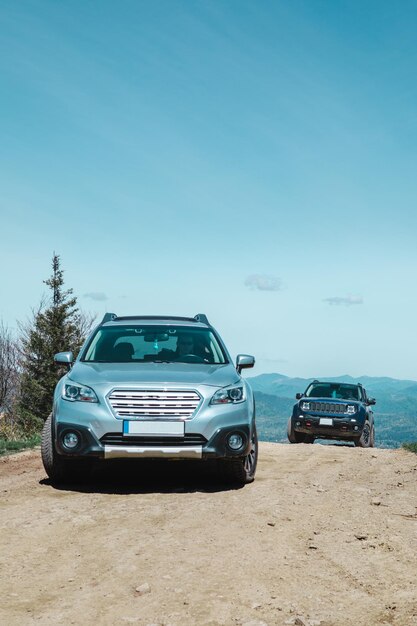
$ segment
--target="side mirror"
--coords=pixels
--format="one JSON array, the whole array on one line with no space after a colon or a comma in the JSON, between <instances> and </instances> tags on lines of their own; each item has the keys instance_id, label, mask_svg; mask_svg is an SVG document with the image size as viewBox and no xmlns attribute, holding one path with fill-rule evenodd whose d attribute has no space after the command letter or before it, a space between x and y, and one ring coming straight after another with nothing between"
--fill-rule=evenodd
<instances>
[{"instance_id":1,"label":"side mirror","mask_svg":"<svg viewBox=\"0 0 417 626\"><path fill-rule=\"evenodd\" d=\"M296 399L301 399L304 395L303 393L296 393Z\"/></svg>"},{"instance_id":2,"label":"side mirror","mask_svg":"<svg viewBox=\"0 0 417 626\"><path fill-rule=\"evenodd\" d=\"M370 405L375 405L376 403L376 399L374 398L369 398L367 404Z\"/></svg>"},{"instance_id":3,"label":"side mirror","mask_svg":"<svg viewBox=\"0 0 417 626\"><path fill-rule=\"evenodd\" d=\"M65 364L68 368L72 366L73 360L73 353L71 352L61 352L54 355L54 363L58 365Z\"/></svg>"},{"instance_id":4,"label":"side mirror","mask_svg":"<svg viewBox=\"0 0 417 626\"><path fill-rule=\"evenodd\" d=\"M240 373L242 369L248 368L252 368L254 366L255 362L255 358L251 355L239 354L236 359L236 368L238 372L239 373Z\"/></svg>"}]
</instances>

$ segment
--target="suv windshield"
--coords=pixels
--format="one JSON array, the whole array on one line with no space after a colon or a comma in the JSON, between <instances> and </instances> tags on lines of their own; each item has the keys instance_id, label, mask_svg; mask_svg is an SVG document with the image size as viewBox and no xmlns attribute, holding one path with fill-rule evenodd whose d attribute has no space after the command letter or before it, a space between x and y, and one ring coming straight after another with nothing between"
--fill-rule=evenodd
<instances>
[{"instance_id":1,"label":"suv windshield","mask_svg":"<svg viewBox=\"0 0 417 626\"><path fill-rule=\"evenodd\" d=\"M332 383L312 383L308 388L305 394L306 397L317 398L331 398L351 400L361 400L361 395L359 386L346 384Z\"/></svg>"},{"instance_id":2,"label":"suv windshield","mask_svg":"<svg viewBox=\"0 0 417 626\"><path fill-rule=\"evenodd\" d=\"M100 327L94 335L84 351L81 360L86 362L131 363L158 362L172 362L218 364L224 364L228 362L225 354L214 333L209 329L170 325L159 326L155 325L133 326L118 326Z\"/></svg>"}]
</instances>

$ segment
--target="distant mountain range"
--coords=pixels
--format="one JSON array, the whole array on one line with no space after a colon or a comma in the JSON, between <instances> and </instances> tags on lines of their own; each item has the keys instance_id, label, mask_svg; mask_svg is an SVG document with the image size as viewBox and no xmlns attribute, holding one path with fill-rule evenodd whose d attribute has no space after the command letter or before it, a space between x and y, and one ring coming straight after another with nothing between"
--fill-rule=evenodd
<instances>
[{"instance_id":1,"label":"distant mountain range","mask_svg":"<svg viewBox=\"0 0 417 626\"><path fill-rule=\"evenodd\" d=\"M376 446L392 448L398 447L404 442L417 442L417 381L407 380L400 380L387 377L365 377L355 378L347 376L320 378L327 381L361 383L365 388L369 397L376 397L376 403L374 410L376 433ZM288 418L291 414L296 392L303 392L313 379L291 378L281 374L272 373L252 377L247 379L255 393L258 429L261 440L278 442L287 441L286 431Z\"/></svg>"}]
</instances>

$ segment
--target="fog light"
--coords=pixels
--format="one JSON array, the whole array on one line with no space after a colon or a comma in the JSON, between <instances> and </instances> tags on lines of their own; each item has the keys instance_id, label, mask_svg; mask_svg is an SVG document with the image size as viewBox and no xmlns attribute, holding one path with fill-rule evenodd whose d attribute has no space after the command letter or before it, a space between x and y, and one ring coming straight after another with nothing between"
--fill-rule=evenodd
<instances>
[{"instance_id":1,"label":"fog light","mask_svg":"<svg viewBox=\"0 0 417 626\"><path fill-rule=\"evenodd\" d=\"M72 432L67 432L63 437L63 443L65 447L69 449L73 449L77 447L79 443L79 437L76 433Z\"/></svg>"},{"instance_id":2,"label":"fog light","mask_svg":"<svg viewBox=\"0 0 417 626\"><path fill-rule=\"evenodd\" d=\"M297 421L295 425L298 427L302 426L301 425L301 422L299 421Z\"/></svg>"},{"instance_id":3,"label":"fog light","mask_svg":"<svg viewBox=\"0 0 417 626\"><path fill-rule=\"evenodd\" d=\"M243 445L243 437L238 433L232 433L228 438L228 446L233 450L239 450Z\"/></svg>"},{"instance_id":4,"label":"fog light","mask_svg":"<svg viewBox=\"0 0 417 626\"><path fill-rule=\"evenodd\" d=\"M358 425L355 425L354 428L355 431L358 431L359 428Z\"/></svg>"}]
</instances>

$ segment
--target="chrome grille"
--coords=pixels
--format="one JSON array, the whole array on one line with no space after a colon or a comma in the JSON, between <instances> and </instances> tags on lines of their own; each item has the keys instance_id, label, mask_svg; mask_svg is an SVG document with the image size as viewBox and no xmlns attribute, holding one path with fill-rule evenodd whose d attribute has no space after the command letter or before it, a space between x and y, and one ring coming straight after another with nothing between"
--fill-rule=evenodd
<instances>
[{"instance_id":1,"label":"chrome grille","mask_svg":"<svg viewBox=\"0 0 417 626\"><path fill-rule=\"evenodd\" d=\"M314 402L310 402L310 410L319 412L334 413L345 413L347 409L347 404L336 403Z\"/></svg>"},{"instance_id":2,"label":"chrome grille","mask_svg":"<svg viewBox=\"0 0 417 626\"><path fill-rule=\"evenodd\" d=\"M115 390L109 395L108 399L113 410L117 417L127 417L163 419L188 418L192 417L196 410L201 400L200 396L196 391L172 390Z\"/></svg>"}]
</instances>

